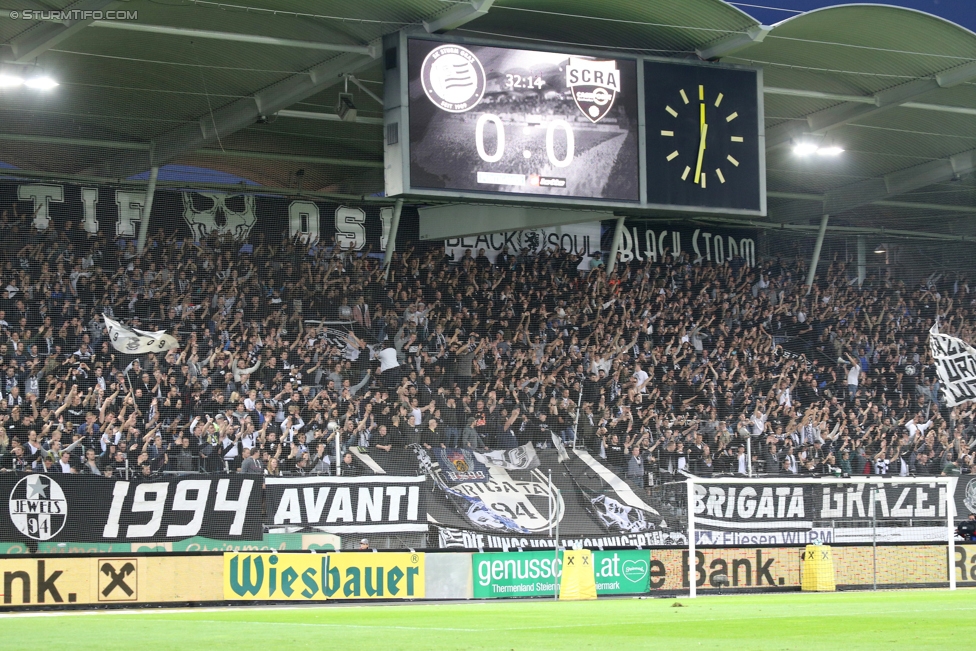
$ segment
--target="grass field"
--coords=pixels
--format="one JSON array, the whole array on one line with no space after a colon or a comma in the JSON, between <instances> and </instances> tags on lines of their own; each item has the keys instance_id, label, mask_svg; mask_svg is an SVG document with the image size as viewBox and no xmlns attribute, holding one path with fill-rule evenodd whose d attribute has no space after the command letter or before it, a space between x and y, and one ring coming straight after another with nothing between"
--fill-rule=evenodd
<instances>
[{"instance_id":1,"label":"grass field","mask_svg":"<svg viewBox=\"0 0 976 651\"><path fill-rule=\"evenodd\" d=\"M47 649L113 649L267 651L271 649L484 650L683 649L823 649L841 651L861 649L941 649L970 645L976 631L976 590L961 589L955 592L922 590L872 593L804 594L797 593L742 596L712 596L695 599L618 599L589 602L484 602L455 605L346 606L118 611L91 613L0 615L0 645L5 651Z\"/></svg>"}]
</instances>

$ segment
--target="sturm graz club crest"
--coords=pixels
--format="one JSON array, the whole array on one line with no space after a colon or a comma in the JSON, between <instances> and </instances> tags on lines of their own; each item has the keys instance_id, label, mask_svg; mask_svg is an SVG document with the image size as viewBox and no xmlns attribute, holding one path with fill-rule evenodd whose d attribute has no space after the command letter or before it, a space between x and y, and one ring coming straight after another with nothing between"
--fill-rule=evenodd
<instances>
[{"instance_id":1,"label":"sturm graz club crest","mask_svg":"<svg viewBox=\"0 0 976 651\"><path fill-rule=\"evenodd\" d=\"M971 479L967 484L964 493L963 501L968 510L972 513L976 513L976 479Z\"/></svg>"},{"instance_id":2,"label":"sturm graz club crest","mask_svg":"<svg viewBox=\"0 0 976 651\"><path fill-rule=\"evenodd\" d=\"M430 101L443 110L454 113L463 113L475 107L482 99L486 86L486 76L482 64L474 54L465 48L455 45L442 45L437 47L428 54L423 63L420 77L423 88Z\"/></svg>"},{"instance_id":3,"label":"sturm graz club crest","mask_svg":"<svg viewBox=\"0 0 976 651\"><path fill-rule=\"evenodd\" d=\"M11 520L18 530L30 538L41 541L49 540L57 535L64 526L67 518L67 502L61 487L52 479L45 475L36 474L24 478L17 482L11 492L9 502L9 512Z\"/></svg>"},{"instance_id":4,"label":"sturm graz club crest","mask_svg":"<svg viewBox=\"0 0 976 651\"><path fill-rule=\"evenodd\" d=\"M604 118L612 107L617 94L621 92L619 71L615 60L598 60L576 57L571 57L566 70L566 85L572 91L574 100L578 108L594 123Z\"/></svg>"}]
</instances>

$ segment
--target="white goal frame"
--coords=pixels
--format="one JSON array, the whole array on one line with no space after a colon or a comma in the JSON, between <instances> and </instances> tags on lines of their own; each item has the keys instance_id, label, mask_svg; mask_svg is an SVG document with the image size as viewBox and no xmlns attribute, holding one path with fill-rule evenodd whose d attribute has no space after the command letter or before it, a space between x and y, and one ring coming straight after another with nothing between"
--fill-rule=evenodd
<instances>
[{"instance_id":1,"label":"white goal frame","mask_svg":"<svg viewBox=\"0 0 976 651\"><path fill-rule=\"evenodd\" d=\"M956 478L942 477L894 477L860 476L845 478L831 476L818 478L788 477L753 478L743 477L723 477L701 478L685 473L687 479L688 555L689 597L695 599L697 591L696 580L696 552L694 506L695 499L694 490L696 485L777 485L787 484L791 485L804 484L814 485L837 484L892 485L929 483L945 486L946 523L948 540L947 549L948 583L950 590L956 590L955 555L955 532L954 519L955 503L952 488Z\"/></svg>"}]
</instances>

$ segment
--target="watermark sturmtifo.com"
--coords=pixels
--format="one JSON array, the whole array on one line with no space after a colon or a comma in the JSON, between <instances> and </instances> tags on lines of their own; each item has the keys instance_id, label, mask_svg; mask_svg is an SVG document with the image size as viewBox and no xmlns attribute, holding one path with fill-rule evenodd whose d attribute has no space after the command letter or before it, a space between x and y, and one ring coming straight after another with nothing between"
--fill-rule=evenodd
<instances>
[{"instance_id":1,"label":"watermark sturmtifo.com","mask_svg":"<svg viewBox=\"0 0 976 651\"><path fill-rule=\"evenodd\" d=\"M138 20L138 10L111 10L107 11L70 9L60 10L42 10L26 9L24 10L9 10L8 18L16 20L57 21L55 22L89 20L130 21Z\"/></svg>"}]
</instances>

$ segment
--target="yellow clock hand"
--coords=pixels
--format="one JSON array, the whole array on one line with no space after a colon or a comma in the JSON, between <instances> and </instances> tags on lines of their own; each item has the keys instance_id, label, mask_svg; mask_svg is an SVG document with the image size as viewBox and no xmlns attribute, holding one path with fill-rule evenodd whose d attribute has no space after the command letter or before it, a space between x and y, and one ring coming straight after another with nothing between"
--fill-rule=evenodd
<instances>
[{"instance_id":1,"label":"yellow clock hand","mask_svg":"<svg viewBox=\"0 0 976 651\"><path fill-rule=\"evenodd\" d=\"M703 155L705 147L706 138L708 127L707 123L702 126L702 128L699 151L697 160L694 181L697 185L700 180L701 169L703 160Z\"/></svg>"}]
</instances>

